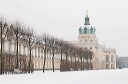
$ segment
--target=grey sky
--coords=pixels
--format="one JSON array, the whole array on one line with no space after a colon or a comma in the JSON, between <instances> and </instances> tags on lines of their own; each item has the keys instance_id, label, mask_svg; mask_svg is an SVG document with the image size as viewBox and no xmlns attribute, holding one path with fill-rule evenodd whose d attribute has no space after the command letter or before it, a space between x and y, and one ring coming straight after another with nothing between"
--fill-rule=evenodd
<instances>
[{"instance_id":1,"label":"grey sky","mask_svg":"<svg viewBox=\"0 0 128 84\"><path fill-rule=\"evenodd\" d=\"M128 48L127 50L128 44L128 4L127 6L128 0L0 0L0 15L3 16L12 21L17 20L24 21L22 22L33 28L36 32L41 34L41 33L45 32L50 34L59 38L63 38L64 40L71 41L77 41L78 39L78 28L84 24L84 20L86 13L86 9L88 9L88 14L90 18L90 21L91 25L96 27L96 34L101 45L102 44L106 44L107 47L111 47L114 48L114 46L117 50L117 54L120 56L128 56Z\"/></svg>"}]
</instances>

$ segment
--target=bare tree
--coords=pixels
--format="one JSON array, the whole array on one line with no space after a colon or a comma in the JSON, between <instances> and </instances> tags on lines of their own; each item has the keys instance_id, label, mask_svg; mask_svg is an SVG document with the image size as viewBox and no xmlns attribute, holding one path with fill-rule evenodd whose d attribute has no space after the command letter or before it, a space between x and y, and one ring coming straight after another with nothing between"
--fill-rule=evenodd
<instances>
[{"instance_id":1,"label":"bare tree","mask_svg":"<svg viewBox=\"0 0 128 84\"><path fill-rule=\"evenodd\" d=\"M70 54L70 51L72 47L71 48L72 45L66 42L64 44L64 52L66 56L66 58L65 69L66 71L70 70L70 64L67 63L70 63L68 59Z\"/></svg>"},{"instance_id":2,"label":"bare tree","mask_svg":"<svg viewBox=\"0 0 128 84\"><path fill-rule=\"evenodd\" d=\"M86 67L88 71L89 69L89 52L91 51L87 50L86 53L87 53L85 57L85 59L88 61L86 63L87 67Z\"/></svg>"},{"instance_id":3,"label":"bare tree","mask_svg":"<svg viewBox=\"0 0 128 84\"><path fill-rule=\"evenodd\" d=\"M91 70L93 69L93 65L91 61L93 58L93 52L92 51L88 51L89 58L90 62L90 65L89 66Z\"/></svg>"},{"instance_id":4,"label":"bare tree","mask_svg":"<svg viewBox=\"0 0 128 84\"><path fill-rule=\"evenodd\" d=\"M26 31L24 28L26 27L21 24L22 23L16 22L8 27L8 23L2 19L0 19L0 40L1 44L0 57L0 74L4 73L3 72L3 70L5 70L4 72L7 73L7 71L15 69L24 69L25 72L27 72L27 68L28 66L29 72L32 71L33 67L32 56L32 50L35 46L40 45L44 53L43 66L43 73L45 69L45 63L47 58L45 57L49 54L47 53L52 53L52 57L53 73L54 71L55 66L54 61L54 57L58 50L61 55L61 62L60 69L62 66L63 70L67 71L74 67L76 71L76 69L80 68L81 70L84 69L84 59L88 60L87 61L87 67L85 68L89 69L89 66L91 70L93 68L92 65L91 61L93 58L93 53L91 51L87 50L80 49L68 43L50 36L47 34L43 34L42 36L38 37L35 36L32 29L27 28ZM3 48L4 42L8 41L7 40L11 42L13 40L15 41L16 47L16 55L8 54L8 51L7 53L3 53ZM26 45L29 50L29 61L27 66L27 58L27 57L19 53L19 45L22 40ZM63 54L65 54L65 58L64 60ZM75 58L75 60L75 62L74 63L73 58ZM90 61L90 67L89 64L89 59ZM70 60L68 59L69 57L70 59ZM12 61L16 60L15 61L15 62ZM77 59L78 57L78 60L76 60ZM19 65L20 63L20 67Z\"/></svg>"},{"instance_id":5,"label":"bare tree","mask_svg":"<svg viewBox=\"0 0 128 84\"><path fill-rule=\"evenodd\" d=\"M86 54L87 49L84 49L83 52L82 56L83 54L83 69L85 69L85 60L86 56L87 52Z\"/></svg>"},{"instance_id":6,"label":"bare tree","mask_svg":"<svg viewBox=\"0 0 128 84\"><path fill-rule=\"evenodd\" d=\"M54 71L54 59L55 51L57 48L57 38L51 37L50 37L50 45L52 53L52 59L53 69L53 73Z\"/></svg>"},{"instance_id":7,"label":"bare tree","mask_svg":"<svg viewBox=\"0 0 128 84\"><path fill-rule=\"evenodd\" d=\"M77 49L76 47L74 51L75 59L75 70L77 70L77 65L76 67L77 61L76 62L77 53Z\"/></svg>"},{"instance_id":8,"label":"bare tree","mask_svg":"<svg viewBox=\"0 0 128 84\"><path fill-rule=\"evenodd\" d=\"M61 61L60 66L60 71L62 71L63 63L62 64L63 59L64 47L64 41L62 40L58 40L57 45L58 45L58 49L60 52L61 57L60 55L61 60L59 61Z\"/></svg>"},{"instance_id":9,"label":"bare tree","mask_svg":"<svg viewBox=\"0 0 128 84\"><path fill-rule=\"evenodd\" d=\"M19 54L18 46L19 44L19 40L22 36L22 35L24 32L24 27L21 23L17 22L15 22L12 26L11 24L11 28L13 31L14 39L16 39L16 69L19 69L19 56L18 58Z\"/></svg>"},{"instance_id":10,"label":"bare tree","mask_svg":"<svg viewBox=\"0 0 128 84\"><path fill-rule=\"evenodd\" d=\"M81 71L83 66L83 64L82 66L83 54L83 49L80 49L79 51L79 55L81 62Z\"/></svg>"},{"instance_id":11,"label":"bare tree","mask_svg":"<svg viewBox=\"0 0 128 84\"><path fill-rule=\"evenodd\" d=\"M72 60L73 62L72 58L74 57L73 54L74 56L75 47L74 46L70 44L69 55L70 53L70 60L71 58L70 63L70 70L74 69L73 68L72 64L73 66L73 64Z\"/></svg>"},{"instance_id":12,"label":"bare tree","mask_svg":"<svg viewBox=\"0 0 128 84\"><path fill-rule=\"evenodd\" d=\"M44 62L43 65L43 72L44 74L46 60L46 55L48 51L50 48L50 39L48 34L43 34L43 35L39 37L40 41L40 42L43 46L44 53L44 57L43 62Z\"/></svg>"},{"instance_id":13,"label":"bare tree","mask_svg":"<svg viewBox=\"0 0 128 84\"><path fill-rule=\"evenodd\" d=\"M3 58L2 54L3 56L3 46L5 42L6 40L7 42L7 40L10 36L9 28L7 23L8 22L4 21L4 18L0 18L0 36L1 40L0 38L1 42L0 40L1 45L0 56L0 64L1 68L0 66L1 71L0 69L0 74L2 74L3 70L2 71L3 67L2 61L3 59L1 58Z\"/></svg>"},{"instance_id":14,"label":"bare tree","mask_svg":"<svg viewBox=\"0 0 128 84\"><path fill-rule=\"evenodd\" d=\"M29 66L28 65L29 69L28 67L29 71L30 72L28 72L29 74L32 69L33 64L32 66L33 62L32 61L32 54L31 53L33 48L35 47L36 43L36 37L32 29L29 28L25 30L28 31L23 34L23 38L27 47L29 51L29 64L28 62Z\"/></svg>"}]
</instances>

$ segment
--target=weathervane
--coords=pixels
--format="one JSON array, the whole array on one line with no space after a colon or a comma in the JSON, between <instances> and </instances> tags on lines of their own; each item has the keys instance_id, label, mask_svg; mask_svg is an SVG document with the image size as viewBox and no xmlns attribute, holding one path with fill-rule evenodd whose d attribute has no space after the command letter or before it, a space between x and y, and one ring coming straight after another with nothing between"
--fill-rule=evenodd
<instances>
[{"instance_id":1,"label":"weathervane","mask_svg":"<svg viewBox=\"0 0 128 84\"><path fill-rule=\"evenodd\" d=\"M88 14L88 10L86 10L86 17Z\"/></svg>"}]
</instances>

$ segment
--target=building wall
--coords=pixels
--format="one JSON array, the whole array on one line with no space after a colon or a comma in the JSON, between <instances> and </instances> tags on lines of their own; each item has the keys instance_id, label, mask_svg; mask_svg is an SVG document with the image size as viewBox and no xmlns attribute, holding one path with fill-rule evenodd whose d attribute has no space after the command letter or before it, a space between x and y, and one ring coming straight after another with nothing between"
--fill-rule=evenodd
<instances>
[{"instance_id":1,"label":"building wall","mask_svg":"<svg viewBox=\"0 0 128 84\"><path fill-rule=\"evenodd\" d=\"M96 69L104 69L109 68L107 69L116 68L116 53L115 49L106 48L105 46L101 45L98 44L98 40L97 42L96 39L95 35L91 35L91 37L89 39L89 40L94 38L96 40L84 42L85 38L87 38L86 39L90 36L88 34L88 36L84 35L82 35L83 40L84 41L78 42L72 42L72 44L74 44L76 46L80 47L84 49L88 49L92 51L93 51L94 57L92 61L93 65L93 68ZM38 46L36 46L32 51L33 61L34 65L34 69L41 69L43 68L44 58L44 54L42 49ZM8 42L5 42L3 47L4 51L4 52L8 52L12 54L16 54L16 46L15 41L11 42L11 43L7 41ZM28 57L29 57L29 50L26 45L21 42L19 44L19 54L24 55ZM47 57L46 62L45 69L50 69L54 68L52 66L52 54L48 53L47 54L46 59ZM54 61L55 69L60 69L60 54L55 54L54 59L55 57ZM110 61L106 62L106 58L107 54L109 56L109 60ZM63 53L63 59L66 59L65 55ZM112 56L114 56L113 61L112 60ZM71 60L71 58L68 58L68 60ZM81 39L80 35L79 38ZM84 36L86 37L84 38L83 36ZM78 58L77 59L78 61Z\"/></svg>"},{"instance_id":2,"label":"building wall","mask_svg":"<svg viewBox=\"0 0 128 84\"><path fill-rule=\"evenodd\" d=\"M78 41L75 42L71 41L73 42L68 42L76 46L84 49L88 49L92 51L94 56L93 60L92 61L94 70L95 69L112 69L116 68L116 50L111 48L107 48L103 45L100 45L98 42L98 40L95 34L79 34L78 37ZM108 61L107 63L106 58L107 54L109 57ZM111 60L112 58L113 55L113 61Z\"/></svg>"}]
</instances>

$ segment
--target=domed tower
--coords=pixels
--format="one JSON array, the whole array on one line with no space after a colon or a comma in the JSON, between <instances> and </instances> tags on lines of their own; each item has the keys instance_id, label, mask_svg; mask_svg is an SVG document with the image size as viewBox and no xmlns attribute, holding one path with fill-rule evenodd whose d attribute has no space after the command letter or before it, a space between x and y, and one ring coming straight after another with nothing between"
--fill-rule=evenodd
<instances>
[{"instance_id":1,"label":"domed tower","mask_svg":"<svg viewBox=\"0 0 128 84\"><path fill-rule=\"evenodd\" d=\"M99 62L99 61L101 58L100 56L99 58L98 47L98 40L95 33L96 31L95 27L91 26L89 20L90 18L88 16L88 11L86 11L86 14L84 26L79 28L79 33L78 37L79 43L77 45L82 48L85 49L91 50L93 52L93 56L94 56L92 61L93 65L94 70L95 69L99 69L100 67L98 66L101 66Z\"/></svg>"},{"instance_id":2,"label":"domed tower","mask_svg":"<svg viewBox=\"0 0 128 84\"><path fill-rule=\"evenodd\" d=\"M88 16L88 11L86 11L86 15L85 20L84 27L80 27L79 30L79 34L78 38L80 42L85 43L83 42L90 43L97 43L98 42L96 37L95 32L96 30L94 26L93 28L90 24L89 20L90 18Z\"/></svg>"}]
</instances>

